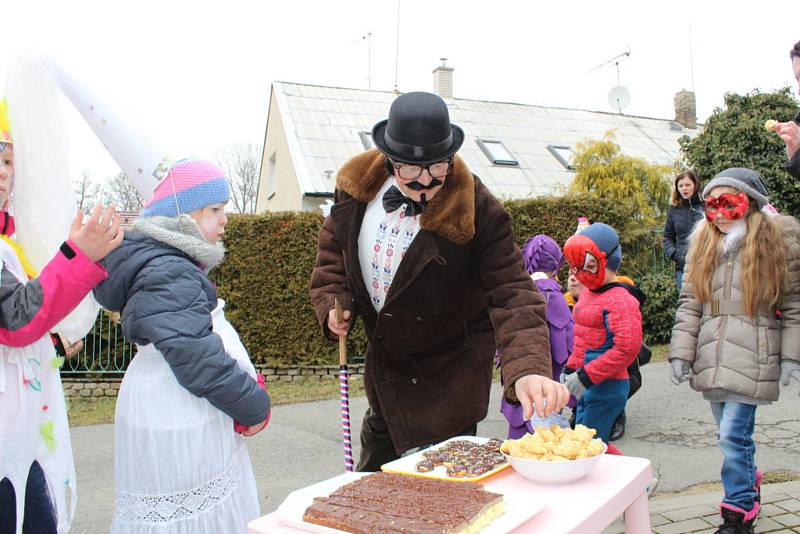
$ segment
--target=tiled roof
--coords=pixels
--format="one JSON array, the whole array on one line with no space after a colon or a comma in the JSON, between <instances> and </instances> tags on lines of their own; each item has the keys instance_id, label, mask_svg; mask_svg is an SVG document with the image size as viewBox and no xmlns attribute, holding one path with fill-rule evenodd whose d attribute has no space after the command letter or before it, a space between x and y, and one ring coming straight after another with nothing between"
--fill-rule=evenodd
<instances>
[{"instance_id":1,"label":"tiled roof","mask_svg":"<svg viewBox=\"0 0 800 534\"><path fill-rule=\"evenodd\" d=\"M694 135L700 130L687 129L672 120L623 115L612 113L456 98L448 101L451 121L465 130L466 138L459 154L496 196L503 198L522 198L557 192L568 185L575 173L563 166L548 149L548 145L564 145L574 148L577 142L589 139L599 139L608 130L617 129L616 141L624 153L658 163L671 163L679 157L678 138L685 134ZM365 149L358 132L369 131L375 123L387 117L390 105L397 95L393 92L316 86L276 81L273 85L303 193L333 193L336 173L341 165ZM520 164L514 167L494 165L487 159L476 141L484 138L502 141Z\"/></svg>"}]
</instances>

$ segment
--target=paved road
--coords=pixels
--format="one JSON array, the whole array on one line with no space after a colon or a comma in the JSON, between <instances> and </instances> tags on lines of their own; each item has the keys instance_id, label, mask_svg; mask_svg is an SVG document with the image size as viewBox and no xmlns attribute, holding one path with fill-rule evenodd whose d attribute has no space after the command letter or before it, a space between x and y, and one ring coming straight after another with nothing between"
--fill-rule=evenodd
<instances>
[{"instance_id":1,"label":"paved road","mask_svg":"<svg viewBox=\"0 0 800 534\"><path fill-rule=\"evenodd\" d=\"M691 391L686 384L676 387L669 382L666 363L654 363L643 367L644 386L629 403L627 435L617 443L625 454L650 458L660 480L656 493L679 491L697 483L718 480L721 458L715 443L715 427L707 404L698 393ZM270 424L266 430L248 441L261 495L262 511L266 513L274 510L291 491L343 472L338 400L276 406ZM79 534L94 534L107 532L113 510L113 427L108 424L72 429L73 446L75 450L79 500L73 532ZM756 435L758 465L766 471L791 469L800 472L800 399L797 386L784 391L780 402L758 409ZM499 411L499 388L495 387L489 415L479 426L479 435L504 437L505 421ZM367 406L364 397L352 399L353 435L358 436L361 417Z\"/></svg>"}]
</instances>

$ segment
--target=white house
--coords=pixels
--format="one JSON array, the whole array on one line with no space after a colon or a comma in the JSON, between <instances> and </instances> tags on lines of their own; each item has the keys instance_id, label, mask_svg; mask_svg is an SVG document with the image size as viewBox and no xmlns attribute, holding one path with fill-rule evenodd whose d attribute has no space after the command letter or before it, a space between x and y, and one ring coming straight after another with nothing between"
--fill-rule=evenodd
<instances>
[{"instance_id":1,"label":"white house","mask_svg":"<svg viewBox=\"0 0 800 534\"><path fill-rule=\"evenodd\" d=\"M588 139L600 139L606 131L615 129L617 142L624 153L653 162L670 164L679 158L678 137L697 134L694 94L683 90L676 95L676 120L632 116L615 113L498 102L452 98L452 67L441 66L434 70L435 90L447 101L451 120L465 131L466 139L458 154L495 195L502 199L525 198L562 192L575 175L569 162L576 143ZM314 210L333 194L337 170L351 157L373 146L370 133L373 125L388 116L390 104L398 94L390 91L339 88L276 81L272 85L260 173L256 211Z\"/></svg>"}]
</instances>

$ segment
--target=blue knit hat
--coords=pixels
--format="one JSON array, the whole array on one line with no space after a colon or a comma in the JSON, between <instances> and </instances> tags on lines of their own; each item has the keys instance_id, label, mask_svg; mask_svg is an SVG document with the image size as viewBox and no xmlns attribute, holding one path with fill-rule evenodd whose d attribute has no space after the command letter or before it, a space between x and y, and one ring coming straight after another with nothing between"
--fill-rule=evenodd
<instances>
[{"instance_id":1,"label":"blue knit hat","mask_svg":"<svg viewBox=\"0 0 800 534\"><path fill-rule=\"evenodd\" d=\"M228 202L230 194L228 181L223 171L209 161L198 159L184 159L173 164L166 176L162 179L156 187L151 198L146 201L140 214L142 218L157 216L174 217L200 209L213 204Z\"/></svg>"},{"instance_id":2,"label":"blue knit hat","mask_svg":"<svg viewBox=\"0 0 800 534\"><path fill-rule=\"evenodd\" d=\"M593 223L578 233L589 238L596 244L598 248L606 254L607 262L607 268L613 271L618 272L622 258L621 248L618 235L615 229L608 225L603 223Z\"/></svg>"}]
</instances>

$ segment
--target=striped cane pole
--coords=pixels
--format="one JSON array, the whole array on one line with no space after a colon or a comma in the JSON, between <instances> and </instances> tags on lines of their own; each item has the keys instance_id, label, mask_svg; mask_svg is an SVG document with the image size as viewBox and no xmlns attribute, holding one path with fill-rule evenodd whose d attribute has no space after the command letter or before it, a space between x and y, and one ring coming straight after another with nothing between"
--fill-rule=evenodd
<instances>
[{"instance_id":1,"label":"striped cane pole","mask_svg":"<svg viewBox=\"0 0 800 534\"><path fill-rule=\"evenodd\" d=\"M347 472L352 472L354 468L352 453L349 402L349 381L347 364L346 345L346 336L339 336L339 371L340 393L340 404L342 424L344 455L345 467ZM341 323L343 320L343 311L336 298L335 306L337 322Z\"/></svg>"}]
</instances>

